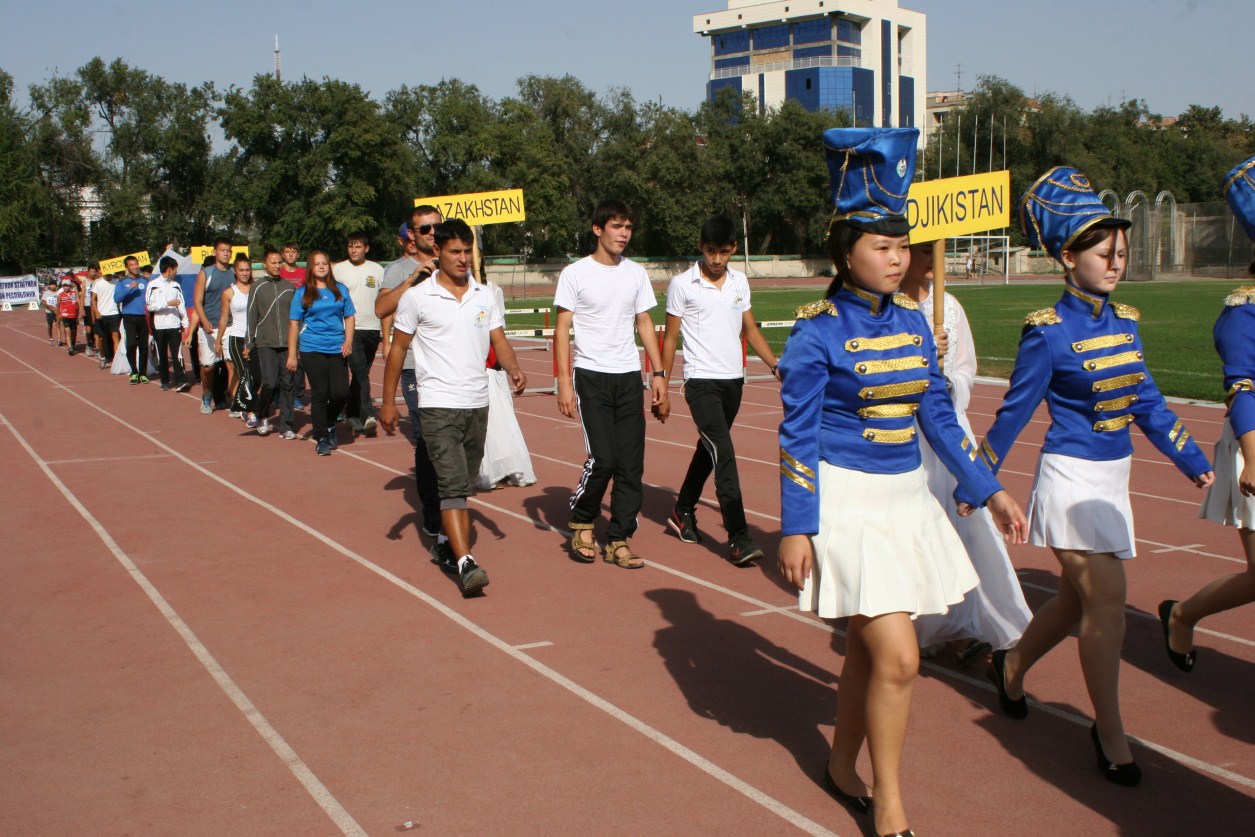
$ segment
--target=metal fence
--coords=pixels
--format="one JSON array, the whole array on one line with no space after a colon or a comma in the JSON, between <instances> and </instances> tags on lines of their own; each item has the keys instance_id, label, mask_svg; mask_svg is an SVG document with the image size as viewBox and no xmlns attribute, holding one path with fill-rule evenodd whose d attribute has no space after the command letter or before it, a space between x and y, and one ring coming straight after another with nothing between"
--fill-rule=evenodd
<instances>
[{"instance_id":1,"label":"metal fence","mask_svg":"<svg viewBox=\"0 0 1255 837\"><path fill-rule=\"evenodd\" d=\"M1253 258L1252 244L1223 201L1177 204L1169 192L1162 192L1152 201L1143 192L1135 191L1118 207L1117 214L1134 222L1129 237L1129 258L1128 279L1149 280L1179 277L1201 277L1232 280L1246 277Z\"/></svg>"}]
</instances>

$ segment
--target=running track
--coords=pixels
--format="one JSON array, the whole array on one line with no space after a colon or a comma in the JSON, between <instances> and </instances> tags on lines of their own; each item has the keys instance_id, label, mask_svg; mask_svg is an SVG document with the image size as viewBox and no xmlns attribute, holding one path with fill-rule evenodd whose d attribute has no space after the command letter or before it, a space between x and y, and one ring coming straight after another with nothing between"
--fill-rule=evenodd
<instances>
[{"instance_id":1,"label":"running track","mask_svg":"<svg viewBox=\"0 0 1255 837\"><path fill-rule=\"evenodd\" d=\"M329 458L316 457L309 442L256 437L223 414L199 416L196 398L135 386L47 345L40 314L14 311L0 320L0 486L0 805L6 834L615 834L864 834L871 826L829 799L819 784L831 733L842 633L798 611L769 559L743 570L725 563L713 494L698 513L706 544L682 545L661 527L696 438L681 396L667 425L648 424L645 507L634 546L649 562L641 572L571 562L564 552L566 500L583 458L580 429L544 394L515 401L540 483L475 499L476 555L493 580L484 598L463 602L453 581L430 564L417 533L408 443L403 436L347 441ZM1131 565L1123 688L1126 722L1146 780L1135 791L1108 785L1093 767L1086 699L1072 639L1042 661L1029 680L1033 709L1024 723L1002 717L980 666L961 672L947 655L926 664L916 692L905 770L912 825L922 835L1235 833L1255 819L1255 608L1214 617L1198 635L1199 667L1186 677L1163 654L1154 606L1241 566L1235 533L1194 519L1198 492L1137 433L1133 493L1140 555ZM736 436L750 524L771 557L778 527L777 393L771 382L749 384ZM1047 551L1019 546L1012 553L1031 605L1038 607L1058 580ZM1044 423L1031 424L1002 472L1007 487L1024 503ZM1188 427L1210 449L1222 417L1214 407L1178 405ZM978 434L988 426L1002 392L982 384L969 414ZM520 353L534 386L551 378L548 352Z\"/></svg>"}]
</instances>

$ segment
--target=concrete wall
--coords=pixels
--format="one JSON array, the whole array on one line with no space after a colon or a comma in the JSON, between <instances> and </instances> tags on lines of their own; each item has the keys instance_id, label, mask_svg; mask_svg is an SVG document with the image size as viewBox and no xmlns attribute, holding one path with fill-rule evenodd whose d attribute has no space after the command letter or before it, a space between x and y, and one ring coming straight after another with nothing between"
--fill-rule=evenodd
<instances>
[{"instance_id":1,"label":"concrete wall","mask_svg":"<svg viewBox=\"0 0 1255 837\"><path fill-rule=\"evenodd\" d=\"M507 291L511 287L525 287L540 293L551 294L560 273L570 262L563 260L556 260L526 265L493 263L490 259L486 276ZM752 257L747 268L744 259L735 259L732 265L735 269L746 272L750 280L776 280L806 278L822 275L821 270L831 274L831 263L825 258L804 259L796 257ZM639 262L646 270L652 282L664 285L674 276L687 270L692 266L694 260L650 260Z\"/></svg>"}]
</instances>

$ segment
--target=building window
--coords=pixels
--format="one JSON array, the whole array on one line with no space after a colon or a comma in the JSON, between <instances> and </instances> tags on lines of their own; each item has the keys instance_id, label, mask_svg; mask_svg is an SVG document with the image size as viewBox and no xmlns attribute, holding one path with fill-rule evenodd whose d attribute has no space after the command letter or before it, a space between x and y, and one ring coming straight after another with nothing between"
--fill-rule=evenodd
<instances>
[{"instance_id":1,"label":"building window","mask_svg":"<svg viewBox=\"0 0 1255 837\"><path fill-rule=\"evenodd\" d=\"M717 34L711 37L715 56L745 52L749 51L749 34L746 30L722 34Z\"/></svg>"},{"instance_id":2,"label":"building window","mask_svg":"<svg viewBox=\"0 0 1255 837\"><path fill-rule=\"evenodd\" d=\"M817 43L831 41L831 24L829 19L825 17L820 19L803 21L792 24L793 45Z\"/></svg>"},{"instance_id":3,"label":"building window","mask_svg":"<svg viewBox=\"0 0 1255 837\"><path fill-rule=\"evenodd\" d=\"M754 50L773 49L789 46L789 24L778 24L770 26L753 29L753 46Z\"/></svg>"},{"instance_id":4,"label":"building window","mask_svg":"<svg viewBox=\"0 0 1255 837\"><path fill-rule=\"evenodd\" d=\"M861 46L861 29L854 21L846 19L838 18L836 22L837 30L837 41L851 44L857 46Z\"/></svg>"}]
</instances>

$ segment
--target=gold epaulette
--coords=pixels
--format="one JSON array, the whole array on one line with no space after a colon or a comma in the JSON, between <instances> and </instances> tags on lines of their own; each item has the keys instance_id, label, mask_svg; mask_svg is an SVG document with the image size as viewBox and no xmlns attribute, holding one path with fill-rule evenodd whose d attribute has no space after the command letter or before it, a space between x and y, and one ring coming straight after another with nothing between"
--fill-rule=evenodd
<instances>
[{"instance_id":1,"label":"gold epaulette","mask_svg":"<svg viewBox=\"0 0 1255 837\"><path fill-rule=\"evenodd\" d=\"M1032 312L1025 317L1025 324L1034 327L1038 326L1059 324L1062 320L1056 310L1052 307Z\"/></svg>"},{"instance_id":2,"label":"gold epaulette","mask_svg":"<svg viewBox=\"0 0 1255 837\"><path fill-rule=\"evenodd\" d=\"M1228 307L1234 307L1246 304L1255 304L1255 285L1243 286L1236 289L1227 296L1224 304Z\"/></svg>"},{"instance_id":3,"label":"gold epaulette","mask_svg":"<svg viewBox=\"0 0 1255 837\"><path fill-rule=\"evenodd\" d=\"M1140 319L1140 311L1135 307L1121 303L1115 302L1109 304L1115 316L1119 318L1137 321Z\"/></svg>"},{"instance_id":4,"label":"gold epaulette","mask_svg":"<svg viewBox=\"0 0 1255 837\"><path fill-rule=\"evenodd\" d=\"M811 319L819 316L825 314L832 316L838 316L838 311L836 307L830 300L824 299L805 304L796 309L795 315L799 319Z\"/></svg>"},{"instance_id":5,"label":"gold epaulette","mask_svg":"<svg viewBox=\"0 0 1255 837\"><path fill-rule=\"evenodd\" d=\"M900 292L894 294L892 298L893 303L905 309L918 311L920 307L919 303L905 294Z\"/></svg>"}]
</instances>

